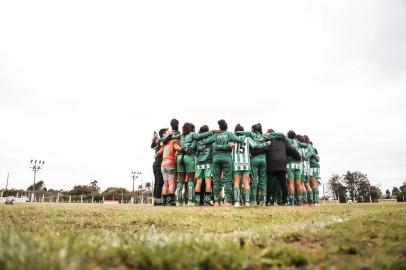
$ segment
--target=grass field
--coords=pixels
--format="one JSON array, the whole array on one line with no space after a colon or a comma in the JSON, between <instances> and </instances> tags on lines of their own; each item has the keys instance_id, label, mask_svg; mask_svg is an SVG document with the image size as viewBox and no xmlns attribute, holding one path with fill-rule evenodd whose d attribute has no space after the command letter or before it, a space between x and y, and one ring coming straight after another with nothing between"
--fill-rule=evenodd
<instances>
[{"instance_id":1,"label":"grass field","mask_svg":"<svg viewBox=\"0 0 406 270\"><path fill-rule=\"evenodd\" d=\"M0 269L104 269L108 268L125 269L265 269L271 268L342 269L406 269L406 204L328 205L310 208L288 207L223 208L187 207L159 207L128 205L110 206L83 204L32 204L26 203L12 206L0 205Z\"/></svg>"}]
</instances>

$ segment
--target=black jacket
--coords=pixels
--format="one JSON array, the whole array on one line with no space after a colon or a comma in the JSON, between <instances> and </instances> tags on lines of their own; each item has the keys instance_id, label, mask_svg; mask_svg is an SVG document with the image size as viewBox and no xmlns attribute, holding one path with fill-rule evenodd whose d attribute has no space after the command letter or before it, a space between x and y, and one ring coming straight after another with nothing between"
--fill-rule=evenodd
<instances>
[{"instance_id":1,"label":"black jacket","mask_svg":"<svg viewBox=\"0 0 406 270\"><path fill-rule=\"evenodd\" d=\"M301 157L297 150L290 145L286 142L282 141L272 141L272 143L268 150L267 155L267 169L270 171L287 171L287 162L288 156L290 156L294 159L298 161L300 161Z\"/></svg>"}]
</instances>

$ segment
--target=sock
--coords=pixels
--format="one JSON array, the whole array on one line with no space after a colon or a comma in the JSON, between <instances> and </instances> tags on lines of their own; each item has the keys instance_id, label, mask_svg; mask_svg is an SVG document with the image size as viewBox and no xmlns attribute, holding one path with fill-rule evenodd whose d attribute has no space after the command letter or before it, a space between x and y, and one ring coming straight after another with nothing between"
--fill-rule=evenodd
<instances>
[{"instance_id":1,"label":"sock","mask_svg":"<svg viewBox=\"0 0 406 270\"><path fill-rule=\"evenodd\" d=\"M314 203L318 203L319 201L318 194L319 196L318 192L318 188L312 188L313 196L313 201Z\"/></svg>"},{"instance_id":2,"label":"sock","mask_svg":"<svg viewBox=\"0 0 406 270\"><path fill-rule=\"evenodd\" d=\"M190 203L193 202L194 194L194 182L188 182L188 200Z\"/></svg>"},{"instance_id":3,"label":"sock","mask_svg":"<svg viewBox=\"0 0 406 270\"><path fill-rule=\"evenodd\" d=\"M162 198L155 198L155 203L158 204L162 204Z\"/></svg>"},{"instance_id":4,"label":"sock","mask_svg":"<svg viewBox=\"0 0 406 270\"><path fill-rule=\"evenodd\" d=\"M307 202L309 203L313 203L313 192L311 191L307 191Z\"/></svg>"},{"instance_id":5,"label":"sock","mask_svg":"<svg viewBox=\"0 0 406 270\"><path fill-rule=\"evenodd\" d=\"M201 193L199 192L195 192L194 197L194 202L196 203L200 203L201 195Z\"/></svg>"},{"instance_id":6,"label":"sock","mask_svg":"<svg viewBox=\"0 0 406 270\"><path fill-rule=\"evenodd\" d=\"M210 203L211 201L211 193L210 192L206 192L205 195L205 201L206 203Z\"/></svg>"},{"instance_id":7,"label":"sock","mask_svg":"<svg viewBox=\"0 0 406 270\"><path fill-rule=\"evenodd\" d=\"M212 196L214 197L214 201L215 203L219 203L219 196L215 194Z\"/></svg>"},{"instance_id":8,"label":"sock","mask_svg":"<svg viewBox=\"0 0 406 270\"><path fill-rule=\"evenodd\" d=\"M298 197L298 204L299 206L303 205L303 198L304 194L302 193L300 194L299 192Z\"/></svg>"},{"instance_id":9,"label":"sock","mask_svg":"<svg viewBox=\"0 0 406 270\"><path fill-rule=\"evenodd\" d=\"M179 182L177 183L176 192L176 198L179 203L182 203L183 201L182 197L183 189L183 184Z\"/></svg>"},{"instance_id":10,"label":"sock","mask_svg":"<svg viewBox=\"0 0 406 270\"><path fill-rule=\"evenodd\" d=\"M307 203L307 191L303 191L302 199L303 203Z\"/></svg>"},{"instance_id":11,"label":"sock","mask_svg":"<svg viewBox=\"0 0 406 270\"><path fill-rule=\"evenodd\" d=\"M167 200L169 205L173 205L175 202L175 194L170 194L169 193L168 198Z\"/></svg>"},{"instance_id":12,"label":"sock","mask_svg":"<svg viewBox=\"0 0 406 270\"><path fill-rule=\"evenodd\" d=\"M234 197L234 203L239 203L240 201L240 191L239 187L234 187L233 193Z\"/></svg>"},{"instance_id":13,"label":"sock","mask_svg":"<svg viewBox=\"0 0 406 270\"><path fill-rule=\"evenodd\" d=\"M293 194L289 194L288 197L288 201L289 205L293 206L294 204L294 195Z\"/></svg>"},{"instance_id":14,"label":"sock","mask_svg":"<svg viewBox=\"0 0 406 270\"><path fill-rule=\"evenodd\" d=\"M251 198L249 199L251 199L251 203L254 205L257 205L257 190L255 186L254 188L250 194Z\"/></svg>"},{"instance_id":15,"label":"sock","mask_svg":"<svg viewBox=\"0 0 406 270\"><path fill-rule=\"evenodd\" d=\"M265 204L266 204L266 195L263 195L262 198L262 203Z\"/></svg>"},{"instance_id":16,"label":"sock","mask_svg":"<svg viewBox=\"0 0 406 270\"><path fill-rule=\"evenodd\" d=\"M245 204L248 205L249 205L250 201L250 189L248 188L249 189L244 189Z\"/></svg>"},{"instance_id":17,"label":"sock","mask_svg":"<svg viewBox=\"0 0 406 270\"><path fill-rule=\"evenodd\" d=\"M163 199L163 205L167 205L167 203L168 195L162 195Z\"/></svg>"}]
</instances>

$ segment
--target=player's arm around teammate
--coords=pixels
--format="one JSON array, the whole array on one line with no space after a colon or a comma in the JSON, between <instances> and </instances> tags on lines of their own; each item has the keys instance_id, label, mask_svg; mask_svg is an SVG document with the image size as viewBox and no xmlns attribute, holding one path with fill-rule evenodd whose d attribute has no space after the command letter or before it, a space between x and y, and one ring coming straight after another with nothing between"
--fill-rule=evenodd
<instances>
[{"instance_id":1,"label":"player's arm around teammate","mask_svg":"<svg viewBox=\"0 0 406 270\"><path fill-rule=\"evenodd\" d=\"M218 121L220 133L215 135L215 141L213 144L213 162L212 166L213 182L213 194L215 202L215 206L220 204L220 199L219 195L221 183L221 176L222 170L224 174L224 178L225 201L226 205L231 205L232 201L232 186L233 162L231 154L232 149L235 145L235 143L240 143L243 141L232 133L227 131L228 127L225 120L222 119Z\"/></svg>"},{"instance_id":2,"label":"player's arm around teammate","mask_svg":"<svg viewBox=\"0 0 406 270\"><path fill-rule=\"evenodd\" d=\"M176 151L180 151L181 148L177 140L172 139L157 152L156 156L162 155L162 159L161 170L164 182L163 188L162 189L163 205L175 205L175 179L176 171L175 167L176 161ZM165 131L165 136L169 136L169 130Z\"/></svg>"},{"instance_id":3,"label":"player's arm around teammate","mask_svg":"<svg viewBox=\"0 0 406 270\"><path fill-rule=\"evenodd\" d=\"M193 138L193 133L192 129L193 127L191 123L185 122L182 128L182 134L180 137L180 142L181 150L177 157L176 166L179 180L177 184L176 192L177 198L179 204L183 204L184 200L183 195L183 190L185 182L186 176L188 180L188 195L189 203L193 204L192 203L193 199L194 181L195 169L195 156L192 150Z\"/></svg>"},{"instance_id":4,"label":"player's arm around teammate","mask_svg":"<svg viewBox=\"0 0 406 270\"><path fill-rule=\"evenodd\" d=\"M203 139L197 141L197 162L196 173L195 196L195 204L200 204L200 198L203 193L204 199L203 201L205 205L211 205L211 179L212 175L211 171L212 157L212 144L214 141L214 135L212 135L209 138ZM204 125L199 129L199 134L202 134L208 131L208 126ZM205 183L205 189L203 192L201 189L203 180Z\"/></svg>"}]
</instances>

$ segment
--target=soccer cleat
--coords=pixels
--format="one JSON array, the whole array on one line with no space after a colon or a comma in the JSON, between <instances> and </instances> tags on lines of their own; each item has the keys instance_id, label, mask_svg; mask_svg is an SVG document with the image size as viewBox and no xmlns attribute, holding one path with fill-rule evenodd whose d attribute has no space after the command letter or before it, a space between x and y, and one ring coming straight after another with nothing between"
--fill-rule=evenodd
<instances>
[{"instance_id":1,"label":"soccer cleat","mask_svg":"<svg viewBox=\"0 0 406 270\"><path fill-rule=\"evenodd\" d=\"M203 204L206 206L213 206L214 205L212 201L207 201Z\"/></svg>"},{"instance_id":2,"label":"soccer cleat","mask_svg":"<svg viewBox=\"0 0 406 270\"><path fill-rule=\"evenodd\" d=\"M240 207L240 203L238 202L237 201L234 205L234 207Z\"/></svg>"}]
</instances>

